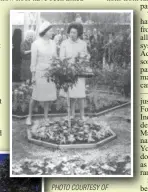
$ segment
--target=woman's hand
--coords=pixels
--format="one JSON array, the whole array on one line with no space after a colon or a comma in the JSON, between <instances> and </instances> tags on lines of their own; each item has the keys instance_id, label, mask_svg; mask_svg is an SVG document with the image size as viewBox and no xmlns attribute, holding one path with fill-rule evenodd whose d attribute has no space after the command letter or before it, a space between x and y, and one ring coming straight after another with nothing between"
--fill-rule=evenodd
<instances>
[{"instance_id":1,"label":"woman's hand","mask_svg":"<svg viewBox=\"0 0 148 192\"><path fill-rule=\"evenodd\" d=\"M27 50L29 51L24 51L24 55L25 53L26 55L31 53L31 50Z\"/></svg>"}]
</instances>

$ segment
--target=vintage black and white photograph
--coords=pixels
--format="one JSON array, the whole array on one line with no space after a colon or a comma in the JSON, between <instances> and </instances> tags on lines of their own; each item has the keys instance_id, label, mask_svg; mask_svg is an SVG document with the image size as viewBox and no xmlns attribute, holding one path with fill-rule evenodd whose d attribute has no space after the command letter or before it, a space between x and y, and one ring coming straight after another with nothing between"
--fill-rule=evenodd
<instances>
[{"instance_id":1,"label":"vintage black and white photograph","mask_svg":"<svg viewBox=\"0 0 148 192\"><path fill-rule=\"evenodd\" d=\"M10 173L9 168L10 168L9 163L9 154L6 152L0 152L0 191L3 192L41 192L42 190L42 179L38 178L10 178L9 173Z\"/></svg>"},{"instance_id":2,"label":"vintage black and white photograph","mask_svg":"<svg viewBox=\"0 0 148 192\"><path fill-rule=\"evenodd\" d=\"M10 177L17 177L88 177L133 177L133 10L127 10L38 10L11 10L10 13L10 120Z\"/></svg>"}]
</instances>

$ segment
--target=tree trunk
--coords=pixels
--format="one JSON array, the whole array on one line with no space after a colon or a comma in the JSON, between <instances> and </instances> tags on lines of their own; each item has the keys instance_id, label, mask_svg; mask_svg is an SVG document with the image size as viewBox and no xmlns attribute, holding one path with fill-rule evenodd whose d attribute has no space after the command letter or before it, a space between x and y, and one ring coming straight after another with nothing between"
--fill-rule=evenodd
<instances>
[{"instance_id":1,"label":"tree trunk","mask_svg":"<svg viewBox=\"0 0 148 192\"><path fill-rule=\"evenodd\" d=\"M68 88L67 95L67 99L68 113L68 124L69 128L71 128L71 124L70 113L70 99L69 94L69 90Z\"/></svg>"}]
</instances>

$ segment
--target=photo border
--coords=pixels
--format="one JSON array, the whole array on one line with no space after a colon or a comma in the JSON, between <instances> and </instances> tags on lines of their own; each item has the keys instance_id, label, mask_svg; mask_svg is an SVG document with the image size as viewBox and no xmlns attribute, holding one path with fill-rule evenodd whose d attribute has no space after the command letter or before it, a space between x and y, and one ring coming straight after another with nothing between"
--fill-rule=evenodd
<instances>
[{"instance_id":1,"label":"photo border","mask_svg":"<svg viewBox=\"0 0 148 192\"><path fill-rule=\"evenodd\" d=\"M75 9L67 9L69 10L63 9L59 9L39 10L29 10L17 9L15 10L10 10L10 177L33 177L52 178L63 178L67 177L76 178L100 178L119 178L117 177L124 178L129 178L133 177L133 169L134 165L133 160L133 144L134 146L133 140L134 133L133 135L133 120L134 116L133 111L133 87L134 89L133 80L133 53L133 10L131 9L118 9L116 10L104 9L98 10L100 9L79 9L81 10ZM13 175L12 172L12 19L11 14L15 13L16 12L80 12L84 13L86 12L103 13L130 13L131 15L131 39L131 88L132 86L131 91L131 175ZM44 183L44 179L43 178L42 183Z\"/></svg>"}]
</instances>

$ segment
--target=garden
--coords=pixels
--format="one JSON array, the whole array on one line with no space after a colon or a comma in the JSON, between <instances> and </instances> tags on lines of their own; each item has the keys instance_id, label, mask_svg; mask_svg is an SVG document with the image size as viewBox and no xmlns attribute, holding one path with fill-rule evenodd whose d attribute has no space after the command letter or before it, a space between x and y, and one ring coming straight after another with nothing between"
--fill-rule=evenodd
<instances>
[{"instance_id":1,"label":"garden","mask_svg":"<svg viewBox=\"0 0 148 192\"><path fill-rule=\"evenodd\" d=\"M29 126L25 125L25 119L28 115L29 105L33 87L29 81L22 83L13 83L12 88L12 146L13 150L12 159L12 175L19 175L96 175L100 176L107 175L132 175L131 158L131 89L130 44L130 30L120 33L111 41L104 46L104 58L106 58L106 62L101 69L99 65L95 60L90 60L86 56L79 55L71 65L67 59L61 61L57 58L53 58L52 65L45 75L48 81L53 81L56 85L58 97L56 101L50 102L49 113L49 121L43 120L43 103L37 101L34 108L33 125ZM79 117L79 104L77 101L76 112L76 117L70 120L70 107L69 88L76 84L78 77L86 77L86 88L85 111L86 119L82 121ZM67 98L62 97L60 93L61 88L66 92Z\"/></svg>"},{"instance_id":2,"label":"garden","mask_svg":"<svg viewBox=\"0 0 148 192\"><path fill-rule=\"evenodd\" d=\"M13 84L13 91L12 95L13 101L13 128L12 132L13 136L13 175L85 175L131 175L131 142L131 134L129 134L131 131L130 91L126 92L125 87L129 86L130 77L129 73L129 69L122 69L116 68L111 71L106 70L101 73L98 69L97 74L87 79L87 95L85 103L85 111L87 119L83 122L78 116L78 105L77 108L77 117L71 120L67 118L68 108L68 100L60 96L58 98L55 102L50 102L49 115L49 121L44 121L42 118L43 112L42 103L36 103L34 119L34 125L28 128L25 124L25 118L27 118L29 101L31 96L32 88L28 81L22 84Z\"/></svg>"},{"instance_id":3,"label":"garden","mask_svg":"<svg viewBox=\"0 0 148 192\"><path fill-rule=\"evenodd\" d=\"M85 112L89 114L93 113L97 113L109 108L114 107L120 104L123 104L129 101L130 91L130 77L129 75L130 71L128 70L121 69L116 71L103 71L105 72L98 71L98 74L90 79L87 79L86 91L87 95L86 94L85 108ZM13 83L12 92L12 113L14 116L24 116L28 114L29 102L31 97L32 89L32 85L29 84L29 81L28 81L24 83ZM67 102L65 98L60 96L59 96L57 100L52 102L50 102L49 113L62 114L68 113L67 112ZM34 113L37 114L43 114L43 104L36 101L36 105L34 109ZM78 112L78 104L76 107L76 112Z\"/></svg>"}]
</instances>

